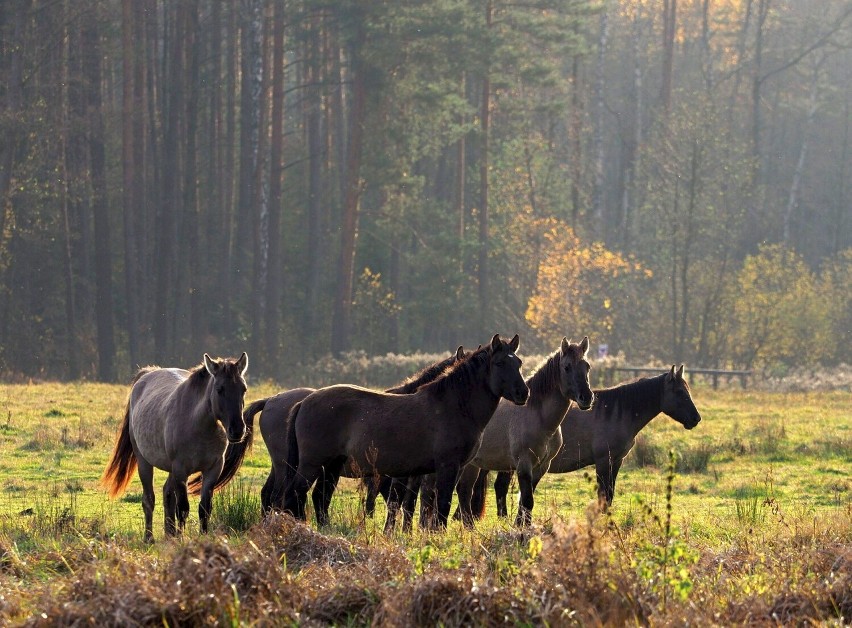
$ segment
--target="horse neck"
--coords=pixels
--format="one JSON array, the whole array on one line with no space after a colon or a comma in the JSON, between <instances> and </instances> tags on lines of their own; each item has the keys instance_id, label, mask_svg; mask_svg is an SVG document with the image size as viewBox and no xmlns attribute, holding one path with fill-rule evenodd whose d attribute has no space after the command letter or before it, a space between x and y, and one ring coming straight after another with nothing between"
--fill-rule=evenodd
<instances>
[{"instance_id":1,"label":"horse neck","mask_svg":"<svg viewBox=\"0 0 852 628\"><path fill-rule=\"evenodd\" d=\"M215 421L217 419L213 416L212 405L210 398L212 393L213 379L209 374L205 376L198 371L193 371L187 379L180 384L177 392L179 397L179 402L184 409L190 409L193 419Z\"/></svg>"},{"instance_id":2,"label":"horse neck","mask_svg":"<svg viewBox=\"0 0 852 628\"><path fill-rule=\"evenodd\" d=\"M481 355L472 357L458 364L444 376L427 386L429 390L449 408L460 408L463 415L471 420L480 431L484 429L497 407L500 397L491 391L487 379L488 355Z\"/></svg>"},{"instance_id":3,"label":"horse neck","mask_svg":"<svg viewBox=\"0 0 852 628\"><path fill-rule=\"evenodd\" d=\"M538 418L542 429L553 432L559 427L570 407L572 401L564 396L560 387L559 354L555 353L526 381L531 392L527 406Z\"/></svg>"},{"instance_id":4,"label":"horse neck","mask_svg":"<svg viewBox=\"0 0 852 628\"><path fill-rule=\"evenodd\" d=\"M602 391L596 391L595 405L600 403L606 406L618 406L617 411L623 416L629 417L628 421L634 434L638 434L649 422L661 412L664 375L647 378Z\"/></svg>"}]
</instances>

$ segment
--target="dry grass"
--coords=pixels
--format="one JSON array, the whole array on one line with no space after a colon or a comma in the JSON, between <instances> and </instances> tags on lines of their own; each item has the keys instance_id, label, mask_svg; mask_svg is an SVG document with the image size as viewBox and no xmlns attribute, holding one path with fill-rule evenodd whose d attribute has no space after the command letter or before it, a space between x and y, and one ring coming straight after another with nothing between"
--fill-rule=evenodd
<instances>
[{"instance_id":1,"label":"dry grass","mask_svg":"<svg viewBox=\"0 0 852 628\"><path fill-rule=\"evenodd\" d=\"M385 540L369 545L323 534L282 515L274 515L240 537L203 537L163 543L152 549L111 542L83 541L22 559L9 541L0 539L0 622L13 625L37 626L378 625L383 626L614 625L692 625L844 623L852 616L852 533L847 515L802 530L778 520L773 535L763 539L743 537L727 552L699 551L696 562L683 566L695 588L682 597L660 579L644 578L637 567L650 543L665 544L666 538L653 515L632 530L620 529L609 517L591 510L587 521L551 520L548 525L484 536L478 553L470 552L457 568L429 562L419 568L394 542ZM672 533L667 541L671 548L684 540ZM664 571L676 563L656 565Z\"/></svg>"}]
</instances>

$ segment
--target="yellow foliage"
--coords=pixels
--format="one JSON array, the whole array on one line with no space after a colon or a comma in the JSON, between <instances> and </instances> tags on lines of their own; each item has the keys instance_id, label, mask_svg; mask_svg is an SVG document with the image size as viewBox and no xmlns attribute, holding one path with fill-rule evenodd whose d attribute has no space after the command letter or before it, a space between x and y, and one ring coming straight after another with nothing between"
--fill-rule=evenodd
<instances>
[{"instance_id":1,"label":"yellow foliage","mask_svg":"<svg viewBox=\"0 0 852 628\"><path fill-rule=\"evenodd\" d=\"M609 336L621 315L640 286L638 279L649 278L652 274L634 259L627 258L607 249L600 243L583 244L567 225L560 223L552 226L543 236L547 253L539 265L537 285L528 302L526 318L531 327L544 337L567 335L577 337L585 335L603 340Z\"/></svg>"}]
</instances>

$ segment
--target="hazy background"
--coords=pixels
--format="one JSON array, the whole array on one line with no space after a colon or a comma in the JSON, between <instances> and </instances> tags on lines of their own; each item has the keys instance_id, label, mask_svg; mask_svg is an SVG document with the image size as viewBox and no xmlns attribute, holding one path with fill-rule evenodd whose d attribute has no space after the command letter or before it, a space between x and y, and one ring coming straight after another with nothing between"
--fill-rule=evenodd
<instances>
[{"instance_id":1,"label":"hazy background","mask_svg":"<svg viewBox=\"0 0 852 628\"><path fill-rule=\"evenodd\" d=\"M328 354L442 352L486 342L493 333L521 334L521 354L553 351L562 336L583 337L637 363L652 359L706 367L776 368L846 362L852 348L852 217L849 176L852 79L852 3L839 0L437 1L191 0L4 0L0 5L0 378L27 376L126 380L138 364L193 365L203 354L232 355L248 350L253 376L285 379Z\"/></svg>"}]
</instances>

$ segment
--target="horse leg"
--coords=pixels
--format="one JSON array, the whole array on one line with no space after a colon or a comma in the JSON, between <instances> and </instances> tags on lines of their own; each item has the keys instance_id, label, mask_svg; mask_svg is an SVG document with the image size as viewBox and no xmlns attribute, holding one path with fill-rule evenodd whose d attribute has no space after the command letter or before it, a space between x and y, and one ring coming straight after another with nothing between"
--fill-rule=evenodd
<instances>
[{"instance_id":1,"label":"horse leg","mask_svg":"<svg viewBox=\"0 0 852 628\"><path fill-rule=\"evenodd\" d=\"M306 521L306 512L305 508L308 490L317 478L322 470L321 465L303 465L300 463L292 479L285 490L284 510L302 521Z\"/></svg>"},{"instance_id":2,"label":"horse leg","mask_svg":"<svg viewBox=\"0 0 852 628\"><path fill-rule=\"evenodd\" d=\"M447 463L438 468L436 474L437 510L437 523L438 527L445 529L448 521L453 492L458 481L461 469L459 464Z\"/></svg>"},{"instance_id":3,"label":"horse leg","mask_svg":"<svg viewBox=\"0 0 852 628\"><path fill-rule=\"evenodd\" d=\"M456 491L459 503L458 510L459 514L464 526L468 528L473 527L473 516L471 502L473 487L479 475L479 468L470 464L465 466L462 470L456 486Z\"/></svg>"},{"instance_id":4,"label":"horse leg","mask_svg":"<svg viewBox=\"0 0 852 628\"><path fill-rule=\"evenodd\" d=\"M507 501L507 496L511 482L512 476L512 472L504 472L502 471L497 474L494 485L497 508L497 515L504 518L508 516Z\"/></svg>"},{"instance_id":5,"label":"horse leg","mask_svg":"<svg viewBox=\"0 0 852 628\"><path fill-rule=\"evenodd\" d=\"M382 495L386 502L389 498L392 479L388 476L373 474L364 478L364 482L367 488L365 508L367 516L372 518L374 516L376 500L378 495Z\"/></svg>"},{"instance_id":6,"label":"horse leg","mask_svg":"<svg viewBox=\"0 0 852 628\"><path fill-rule=\"evenodd\" d=\"M175 524L177 505L177 498L173 483L173 476L170 472L163 486L164 516L164 525L166 536L176 536L177 532Z\"/></svg>"},{"instance_id":7,"label":"horse leg","mask_svg":"<svg viewBox=\"0 0 852 628\"><path fill-rule=\"evenodd\" d=\"M145 522L145 542L150 543L154 541L152 528L153 524L153 514L155 503L155 495L153 487L153 466L137 455L137 470L143 489L142 505Z\"/></svg>"},{"instance_id":8,"label":"horse leg","mask_svg":"<svg viewBox=\"0 0 852 628\"><path fill-rule=\"evenodd\" d=\"M532 467L531 463L528 459L522 458L519 462L517 470L517 474L520 491L520 502L516 518L515 525L519 527L525 527L530 525L531 521L531 513L533 508L534 502L532 483Z\"/></svg>"},{"instance_id":9,"label":"horse leg","mask_svg":"<svg viewBox=\"0 0 852 628\"><path fill-rule=\"evenodd\" d=\"M421 506L420 507L420 527L423 529L435 529L437 520L436 511L436 500L435 485L436 477L434 473L423 477L421 484L420 493Z\"/></svg>"},{"instance_id":10,"label":"horse leg","mask_svg":"<svg viewBox=\"0 0 852 628\"><path fill-rule=\"evenodd\" d=\"M215 485L221 473L221 467L215 467L202 475L202 486L198 511L201 533L208 533L209 520L212 510L212 498ZM186 506L188 513L188 502Z\"/></svg>"},{"instance_id":11,"label":"horse leg","mask_svg":"<svg viewBox=\"0 0 852 628\"><path fill-rule=\"evenodd\" d=\"M183 533L190 509L188 496L187 483L187 479L184 475L174 482L174 488L177 499L177 507L176 512L179 531ZM202 532L206 532L206 520L202 520ZM209 503L206 511L209 513Z\"/></svg>"},{"instance_id":12,"label":"horse leg","mask_svg":"<svg viewBox=\"0 0 852 628\"><path fill-rule=\"evenodd\" d=\"M598 489L598 503L601 509L605 511L612 503L614 496L614 492L617 475L620 469L623 459L611 460L609 454L596 460L596 470Z\"/></svg>"},{"instance_id":13,"label":"horse leg","mask_svg":"<svg viewBox=\"0 0 852 628\"><path fill-rule=\"evenodd\" d=\"M323 469L312 493L312 499L317 519L318 526L323 527L329 524L329 508L332 497L336 489L346 458L327 464Z\"/></svg>"},{"instance_id":14,"label":"horse leg","mask_svg":"<svg viewBox=\"0 0 852 628\"><path fill-rule=\"evenodd\" d=\"M387 498L387 511L386 520L383 532L386 535L390 535L393 531L395 527L396 517L403 499L403 495L405 490L405 486L400 478L392 478Z\"/></svg>"},{"instance_id":15,"label":"horse leg","mask_svg":"<svg viewBox=\"0 0 852 628\"><path fill-rule=\"evenodd\" d=\"M414 509L416 505L418 494L423 481L423 475L409 477L406 487L405 497L402 506L404 519L403 520L403 532L411 532L414 513Z\"/></svg>"},{"instance_id":16,"label":"horse leg","mask_svg":"<svg viewBox=\"0 0 852 628\"><path fill-rule=\"evenodd\" d=\"M262 516L266 516L272 509L273 505L272 496L275 483L275 475L274 470L271 470L261 490L261 510Z\"/></svg>"},{"instance_id":17,"label":"horse leg","mask_svg":"<svg viewBox=\"0 0 852 628\"><path fill-rule=\"evenodd\" d=\"M489 471L485 469L480 469L478 476L473 486L471 496L471 511L475 519L480 520L484 517L486 506L486 496Z\"/></svg>"}]
</instances>

